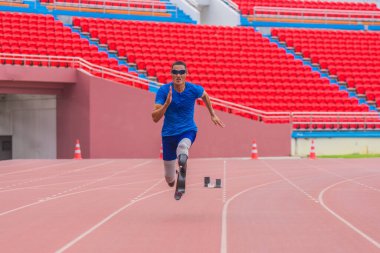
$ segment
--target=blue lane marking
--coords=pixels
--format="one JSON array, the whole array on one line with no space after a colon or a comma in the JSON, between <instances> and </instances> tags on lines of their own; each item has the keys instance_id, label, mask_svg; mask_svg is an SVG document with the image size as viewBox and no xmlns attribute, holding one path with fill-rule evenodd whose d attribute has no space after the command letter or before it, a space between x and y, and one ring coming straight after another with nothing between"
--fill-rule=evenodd
<instances>
[{"instance_id":1,"label":"blue lane marking","mask_svg":"<svg viewBox=\"0 0 380 253\"><path fill-rule=\"evenodd\" d=\"M315 130L313 131L293 131L291 137L294 138L379 138L380 136L380 131L374 130L363 130L351 131L347 130L327 131L319 131Z\"/></svg>"}]
</instances>

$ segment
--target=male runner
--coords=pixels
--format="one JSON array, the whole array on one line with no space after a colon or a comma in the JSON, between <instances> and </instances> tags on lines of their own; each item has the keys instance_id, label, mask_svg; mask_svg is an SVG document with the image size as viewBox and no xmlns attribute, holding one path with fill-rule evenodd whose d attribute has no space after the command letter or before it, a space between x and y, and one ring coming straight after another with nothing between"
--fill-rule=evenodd
<instances>
[{"instance_id":1,"label":"male runner","mask_svg":"<svg viewBox=\"0 0 380 253\"><path fill-rule=\"evenodd\" d=\"M179 173L175 197L178 201L184 192L187 160L188 159L189 149L195 140L197 132L197 127L194 120L194 105L197 98L202 98L208 109L214 124L221 127L225 126L215 113L213 109L208 95L200 85L196 85L185 81L188 74L186 64L180 60L172 64L171 74L173 81L160 87L156 95L154 109L152 113L152 119L156 123L165 115L162 131L163 156L165 172L165 178L169 186L173 187L175 183L176 170L175 166L176 160L178 157Z\"/></svg>"}]
</instances>

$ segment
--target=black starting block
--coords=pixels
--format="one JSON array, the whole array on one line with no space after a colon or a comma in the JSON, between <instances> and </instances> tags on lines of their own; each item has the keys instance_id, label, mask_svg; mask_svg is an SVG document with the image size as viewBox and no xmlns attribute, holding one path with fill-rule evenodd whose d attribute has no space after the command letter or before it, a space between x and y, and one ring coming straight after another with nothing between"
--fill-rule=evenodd
<instances>
[{"instance_id":1,"label":"black starting block","mask_svg":"<svg viewBox=\"0 0 380 253\"><path fill-rule=\"evenodd\" d=\"M215 184L212 183L210 177L204 177L204 187L211 188L222 188L221 181L221 179L217 179L215 180Z\"/></svg>"},{"instance_id":2,"label":"black starting block","mask_svg":"<svg viewBox=\"0 0 380 253\"><path fill-rule=\"evenodd\" d=\"M210 182L210 177L204 177L204 187L208 187L208 186Z\"/></svg>"},{"instance_id":3,"label":"black starting block","mask_svg":"<svg viewBox=\"0 0 380 253\"><path fill-rule=\"evenodd\" d=\"M221 188L221 179L216 179L215 186L215 188Z\"/></svg>"}]
</instances>

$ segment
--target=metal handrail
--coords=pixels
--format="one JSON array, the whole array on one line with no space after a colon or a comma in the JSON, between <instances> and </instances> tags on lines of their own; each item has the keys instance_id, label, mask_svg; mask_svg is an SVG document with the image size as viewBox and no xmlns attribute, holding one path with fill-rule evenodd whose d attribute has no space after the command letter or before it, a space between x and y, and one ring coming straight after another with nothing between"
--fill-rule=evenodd
<instances>
[{"instance_id":1,"label":"metal handrail","mask_svg":"<svg viewBox=\"0 0 380 253\"><path fill-rule=\"evenodd\" d=\"M82 70L90 75L94 76L94 73L99 73L101 78L105 78L108 76L110 76L123 79L127 81L130 81L134 84L131 86L136 86L135 83L148 87L152 87L159 88L162 84L135 76L129 73L119 71L111 69L91 63L79 57L60 56L44 55L38 55L16 54L0 53L0 60L11 60L27 62L28 61L34 61L47 62L46 66L50 67L54 67L53 63L61 63L63 62L74 68L78 68Z\"/></svg>"},{"instance_id":2,"label":"metal handrail","mask_svg":"<svg viewBox=\"0 0 380 253\"><path fill-rule=\"evenodd\" d=\"M380 118L379 113L375 112L269 112L256 109L242 105L211 97L210 99L215 107L220 107L225 111L249 115L250 117L261 121L274 123L279 121L284 122L288 122L292 124L301 123L312 123L321 122L322 117L330 120L323 122L325 123L348 124L347 119L352 119L354 123L363 123L380 124ZM77 68L89 75L101 77L106 79L113 78L117 78L116 83L121 80L131 82L131 86L143 85L147 87L159 88L162 84L154 81L144 79L131 74L111 69L91 63L79 57L58 56L40 55L10 54L6 53L0 53L0 60L9 60L36 61L47 62L46 66L55 66L51 63L59 62L60 63L64 62L68 64L68 66ZM331 121L331 119L336 119L336 121Z\"/></svg>"},{"instance_id":3,"label":"metal handrail","mask_svg":"<svg viewBox=\"0 0 380 253\"><path fill-rule=\"evenodd\" d=\"M199 5L197 1L195 0L184 0L192 6L196 8L199 8Z\"/></svg>"},{"instance_id":4,"label":"metal handrail","mask_svg":"<svg viewBox=\"0 0 380 253\"><path fill-rule=\"evenodd\" d=\"M71 3L57 0L53 0L53 3L47 3L47 5L52 6L54 10L61 6L77 7L79 12L83 8L89 8L102 9L104 13L108 10L133 11L144 11L151 12L153 16L155 13L174 13L176 18L178 15L178 7L170 2L162 2L158 0L91 0L91 3L83 3L83 0L79 0L78 3ZM150 8L142 8L134 7L135 4L144 4L149 5ZM156 8L158 7L165 7L164 9ZM113 4L118 5L120 6L113 6Z\"/></svg>"},{"instance_id":5,"label":"metal handrail","mask_svg":"<svg viewBox=\"0 0 380 253\"><path fill-rule=\"evenodd\" d=\"M380 11L358 11L342 10L320 9L298 8L285 8L275 7L253 6L253 17L262 17L291 18L303 20L312 19L333 20L354 21L358 22L362 21L375 22L375 21L380 22ZM270 14L257 13L259 12L269 12ZM300 15L292 15L295 13ZM363 15L365 17L359 17Z\"/></svg>"},{"instance_id":6,"label":"metal handrail","mask_svg":"<svg viewBox=\"0 0 380 253\"><path fill-rule=\"evenodd\" d=\"M239 11L239 7L236 3L231 0L221 0L224 2L235 10L235 11Z\"/></svg>"},{"instance_id":7,"label":"metal handrail","mask_svg":"<svg viewBox=\"0 0 380 253\"><path fill-rule=\"evenodd\" d=\"M1 2L18 3L23 3L23 0L1 0Z\"/></svg>"}]
</instances>

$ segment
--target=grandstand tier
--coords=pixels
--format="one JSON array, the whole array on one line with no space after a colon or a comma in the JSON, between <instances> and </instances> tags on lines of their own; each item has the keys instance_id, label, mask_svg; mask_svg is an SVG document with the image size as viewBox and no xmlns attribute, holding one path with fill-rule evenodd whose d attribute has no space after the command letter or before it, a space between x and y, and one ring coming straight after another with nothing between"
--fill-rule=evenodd
<instances>
[{"instance_id":1,"label":"grandstand tier","mask_svg":"<svg viewBox=\"0 0 380 253\"><path fill-rule=\"evenodd\" d=\"M168 20L176 20L180 22L192 22L191 18L185 14L174 4L167 0L166 1L156 0L40 0L40 3L50 11L53 12L57 11L69 14L67 15L72 15L72 13L80 13L77 15L83 15L83 14L92 16L101 15L108 15L132 17L140 16L141 18L145 17L150 18L162 18Z\"/></svg>"},{"instance_id":2,"label":"grandstand tier","mask_svg":"<svg viewBox=\"0 0 380 253\"><path fill-rule=\"evenodd\" d=\"M91 45L87 39L81 38L79 34L74 32L68 27L63 25L61 21L57 20L51 15L32 14L5 12L0 12L0 53L10 54L37 55L49 57L52 56L79 57L91 63L119 71L124 72L128 72L128 67L125 65L119 65L118 61L114 58L110 58L106 52L101 52L97 46ZM0 60L0 64L11 64L35 66L71 67L76 67L73 65L71 66L66 60L50 62L42 59L34 59L32 60L20 58L16 60L3 57ZM137 73L131 72L130 74L137 76Z\"/></svg>"},{"instance_id":3,"label":"grandstand tier","mask_svg":"<svg viewBox=\"0 0 380 253\"><path fill-rule=\"evenodd\" d=\"M380 32L358 31L342 31L326 30L304 29L272 29L272 34L289 47L294 48L295 52L300 54L304 57L311 60L312 63L319 65L321 69L326 71L332 76L337 77L338 81L347 85L348 88L356 91L359 96L364 96L369 102L376 102L378 107L380 107Z\"/></svg>"},{"instance_id":4,"label":"grandstand tier","mask_svg":"<svg viewBox=\"0 0 380 253\"><path fill-rule=\"evenodd\" d=\"M332 83L308 66L250 27L233 27L157 22L143 22L139 21L75 17L72 21L73 25L79 32L74 32L51 15L0 12L0 53L45 56L79 57L97 65L128 73L128 67L109 55L113 53L121 59L126 59L129 65L136 67L139 72L144 73L151 79L155 79L162 83L171 82L170 67L173 61L182 60L186 62L190 73L187 80L202 85L212 97L264 112L369 112L369 105L360 102L356 97L350 97L347 91ZM341 81L346 81L349 88L355 87L359 93L364 86L353 84L348 68L342 70L339 65L334 65L342 62L354 69L357 62L357 70L363 70L368 73L378 71L377 54L372 52L377 50L377 33L360 33L315 31L310 32L310 41L304 45L303 35L308 36L308 31L293 29L272 29L272 35L278 38L314 63L318 63ZM12 58L1 56L0 64L60 67L78 67L65 61L44 61L37 58ZM337 39L331 42L327 39L322 48L334 47L342 40L354 40L340 50L340 54L328 55L318 55L314 50L312 42L325 36ZM335 129L336 124L327 119L315 117L311 120L307 118L299 118L295 127L301 128ZM291 118L271 119L217 105L216 108L268 123L282 123L289 122ZM353 129L369 128L374 129L378 126L367 121L364 125L351 117L345 124L338 125ZM379 79L376 73L371 76L360 76L361 80L373 82L373 87ZM365 93L368 99L378 100L377 93L368 89ZM357 55L351 54L350 58L344 59L351 47L359 50ZM89 43L89 39L97 42L100 46L105 47L108 53ZM361 34L365 35L366 44L354 39ZM101 74L100 76L122 82L121 79ZM359 56L364 53L368 54L364 57ZM79 33L88 37L82 38ZM131 73L137 77L136 72Z\"/></svg>"},{"instance_id":5,"label":"grandstand tier","mask_svg":"<svg viewBox=\"0 0 380 253\"><path fill-rule=\"evenodd\" d=\"M368 106L358 104L357 98L349 98L347 92L339 90L338 85L331 85L328 79L320 77L319 73L313 71L302 63L250 27L221 27L215 26L162 23L84 18L75 18L73 22L74 26L80 27L82 32L88 33L92 39L99 40L99 43L116 52L119 57L126 58L129 64L135 64L138 70L146 72L148 76L157 78L158 82L165 83L171 80L170 69L171 63L176 60L184 60L188 65L190 74L188 80L197 83L201 83L211 95L221 99L266 111L368 111Z\"/></svg>"}]
</instances>

